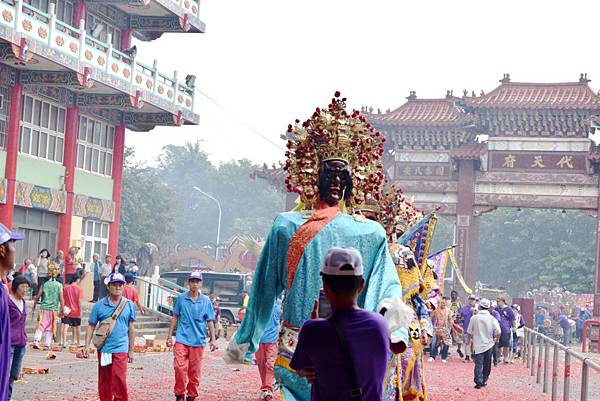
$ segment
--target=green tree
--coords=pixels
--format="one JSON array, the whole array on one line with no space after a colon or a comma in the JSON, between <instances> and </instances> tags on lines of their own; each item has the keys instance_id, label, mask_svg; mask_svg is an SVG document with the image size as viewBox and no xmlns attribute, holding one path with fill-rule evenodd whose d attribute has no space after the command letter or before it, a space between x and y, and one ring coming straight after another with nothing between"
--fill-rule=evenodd
<instances>
[{"instance_id":1,"label":"green tree","mask_svg":"<svg viewBox=\"0 0 600 401\"><path fill-rule=\"evenodd\" d=\"M564 213L560 210L500 208L481 217L481 224L478 261L478 276L481 281L492 286L505 288L514 295L522 295L528 290L542 286L554 287L558 286L574 292L591 292L593 288L593 276L595 260L596 221L577 211L569 211Z\"/></svg>"},{"instance_id":2,"label":"green tree","mask_svg":"<svg viewBox=\"0 0 600 401\"><path fill-rule=\"evenodd\" d=\"M174 244L175 222L173 205L175 197L174 193L161 179L157 170L133 161L134 155L134 149L126 147L125 152L125 159L121 205L121 220L119 236L119 251L131 256L136 255L141 245L147 242L155 243L162 250Z\"/></svg>"},{"instance_id":3,"label":"green tree","mask_svg":"<svg viewBox=\"0 0 600 401\"><path fill-rule=\"evenodd\" d=\"M183 146L169 145L165 147L159 161L160 175L164 181L176 194L176 199L173 205L175 211L176 233L176 242L186 247L197 248L207 245L215 246L218 220L218 210L215 202L193 189L195 185L218 200L222 208L221 237L222 244L234 235L247 234L265 236L276 214L282 210L284 203L284 196L263 180L253 180L250 176L253 171L260 167L247 160L230 161L216 167L209 162L207 153L202 149L201 142L194 142Z\"/></svg>"}]
</instances>

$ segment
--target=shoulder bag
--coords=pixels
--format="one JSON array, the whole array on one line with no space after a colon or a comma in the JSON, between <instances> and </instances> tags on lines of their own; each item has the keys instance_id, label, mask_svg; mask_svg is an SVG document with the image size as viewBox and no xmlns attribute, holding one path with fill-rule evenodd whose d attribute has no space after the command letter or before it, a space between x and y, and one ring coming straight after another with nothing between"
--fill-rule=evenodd
<instances>
[{"instance_id":1,"label":"shoulder bag","mask_svg":"<svg viewBox=\"0 0 600 401\"><path fill-rule=\"evenodd\" d=\"M115 310L112 315L104 319L96 325L93 335L92 341L97 350L101 349L110 335L115 325L117 320L128 301L125 297L122 297L119 304Z\"/></svg>"},{"instance_id":2,"label":"shoulder bag","mask_svg":"<svg viewBox=\"0 0 600 401\"><path fill-rule=\"evenodd\" d=\"M351 386L350 393L350 401L363 401L362 390L358 383L356 372L350 350L348 346L346 335L340 323L334 315L333 315L327 319L335 330L341 347L347 377L349 378Z\"/></svg>"}]
</instances>

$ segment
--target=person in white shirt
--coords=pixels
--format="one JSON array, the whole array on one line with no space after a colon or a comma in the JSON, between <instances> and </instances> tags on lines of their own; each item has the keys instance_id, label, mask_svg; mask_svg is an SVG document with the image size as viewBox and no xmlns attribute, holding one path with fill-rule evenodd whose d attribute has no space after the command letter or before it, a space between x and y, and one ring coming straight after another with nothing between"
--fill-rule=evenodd
<instances>
[{"instance_id":1,"label":"person in white shirt","mask_svg":"<svg viewBox=\"0 0 600 401\"><path fill-rule=\"evenodd\" d=\"M104 283L104 280L109 277L112 272L112 256L106 253L105 258L105 263L101 266L100 273L100 279L101 283ZM100 291L99 298L103 298L108 296L108 287L105 285L100 285Z\"/></svg>"},{"instance_id":2,"label":"person in white shirt","mask_svg":"<svg viewBox=\"0 0 600 401\"><path fill-rule=\"evenodd\" d=\"M474 376L475 388L479 389L486 386L491 370L492 356L494 345L498 340L501 332L500 326L498 322L489 312L491 305L490 299L482 298L479 304L479 312L471 318L467 331L470 340L473 344L474 358L475 365L474 370Z\"/></svg>"}]
</instances>

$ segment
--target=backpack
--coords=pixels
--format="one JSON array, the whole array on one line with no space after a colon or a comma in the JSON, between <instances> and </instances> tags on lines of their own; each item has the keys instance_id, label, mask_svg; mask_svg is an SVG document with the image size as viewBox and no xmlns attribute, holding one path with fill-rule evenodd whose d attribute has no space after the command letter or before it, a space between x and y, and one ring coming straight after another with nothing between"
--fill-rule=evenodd
<instances>
[{"instance_id":1,"label":"backpack","mask_svg":"<svg viewBox=\"0 0 600 401\"><path fill-rule=\"evenodd\" d=\"M93 335L92 341L97 350L101 349L110 335L115 325L117 320L128 301L125 297L122 297L119 304L115 310L112 315L104 319L96 325Z\"/></svg>"}]
</instances>

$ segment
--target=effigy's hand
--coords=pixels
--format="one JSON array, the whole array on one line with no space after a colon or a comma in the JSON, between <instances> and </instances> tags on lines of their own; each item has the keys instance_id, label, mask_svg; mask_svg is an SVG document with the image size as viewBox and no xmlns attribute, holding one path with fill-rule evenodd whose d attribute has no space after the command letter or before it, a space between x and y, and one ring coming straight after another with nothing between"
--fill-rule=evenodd
<instances>
[{"instance_id":1,"label":"effigy's hand","mask_svg":"<svg viewBox=\"0 0 600 401\"><path fill-rule=\"evenodd\" d=\"M390 350L395 354L400 354L404 352L407 348L407 344L403 341L399 341L401 342L394 343L390 343Z\"/></svg>"},{"instance_id":2,"label":"effigy's hand","mask_svg":"<svg viewBox=\"0 0 600 401\"><path fill-rule=\"evenodd\" d=\"M319 312L318 314L319 308L319 301L317 298L314 303L313 309L311 313L311 319L318 319L319 317Z\"/></svg>"},{"instance_id":3,"label":"effigy's hand","mask_svg":"<svg viewBox=\"0 0 600 401\"><path fill-rule=\"evenodd\" d=\"M298 375L301 377L306 378L309 384L314 384L316 379L316 372L313 366L308 366L304 368L297 371Z\"/></svg>"}]
</instances>

